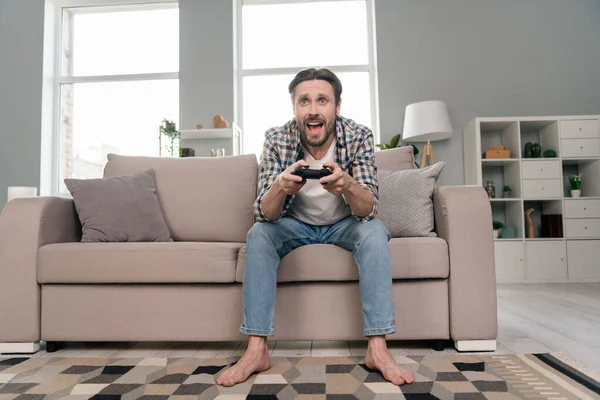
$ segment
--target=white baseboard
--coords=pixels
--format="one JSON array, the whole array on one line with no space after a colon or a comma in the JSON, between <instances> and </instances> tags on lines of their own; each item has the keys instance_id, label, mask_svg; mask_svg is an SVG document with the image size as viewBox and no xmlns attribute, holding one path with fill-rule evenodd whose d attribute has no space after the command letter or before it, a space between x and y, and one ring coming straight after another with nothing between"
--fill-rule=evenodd
<instances>
[{"instance_id":1,"label":"white baseboard","mask_svg":"<svg viewBox=\"0 0 600 400\"><path fill-rule=\"evenodd\" d=\"M487 351L496 351L496 340L462 340L460 341L455 341L455 347L457 351L462 352Z\"/></svg>"},{"instance_id":2,"label":"white baseboard","mask_svg":"<svg viewBox=\"0 0 600 400\"><path fill-rule=\"evenodd\" d=\"M32 342L30 343L0 343L0 354L6 354L15 353L19 354L24 353L36 353L40 348L40 342Z\"/></svg>"}]
</instances>

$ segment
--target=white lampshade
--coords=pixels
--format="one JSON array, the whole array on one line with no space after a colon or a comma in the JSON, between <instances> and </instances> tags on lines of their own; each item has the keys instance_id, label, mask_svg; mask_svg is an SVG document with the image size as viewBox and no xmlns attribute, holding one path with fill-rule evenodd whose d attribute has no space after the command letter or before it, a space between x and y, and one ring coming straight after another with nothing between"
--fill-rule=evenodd
<instances>
[{"instance_id":1,"label":"white lampshade","mask_svg":"<svg viewBox=\"0 0 600 400\"><path fill-rule=\"evenodd\" d=\"M445 103L441 101L426 101L407 105L405 112L405 118L402 139L407 142L419 142L436 141L446 139L452 136L453 129L450 120Z\"/></svg>"},{"instance_id":2,"label":"white lampshade","mask_svg":"<svg viewBox=\"0 0 600 400\"><path fill-rule=\"evenodd\" d=\"M7 198L7 203L16 198L23 197L37 197L37 187L20 187L14 186L12 187L8 187Z\"/></svg>"}]
</instances>

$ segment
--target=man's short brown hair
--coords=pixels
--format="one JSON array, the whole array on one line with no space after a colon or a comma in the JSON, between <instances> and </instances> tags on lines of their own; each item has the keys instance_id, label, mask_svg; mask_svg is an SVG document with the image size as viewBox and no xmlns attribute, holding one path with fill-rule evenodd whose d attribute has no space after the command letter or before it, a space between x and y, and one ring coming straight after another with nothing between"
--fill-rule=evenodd
<instances>
[{"instance_id":1,"label":"man's short brown hair","mask_svg":"<svg viewBox=\"0 0 600 400\"><path fill-rule=\"evenodd\" d=\"M337 76L331 71L325 68L309 68L299 72L290 83L288 89L293 101L294 98L296 86L302 82L310 80L324 80L331 84L334 90L335 100L336 105L341 101L342 86L341 82Z\"/></svg>"}]
</instances>

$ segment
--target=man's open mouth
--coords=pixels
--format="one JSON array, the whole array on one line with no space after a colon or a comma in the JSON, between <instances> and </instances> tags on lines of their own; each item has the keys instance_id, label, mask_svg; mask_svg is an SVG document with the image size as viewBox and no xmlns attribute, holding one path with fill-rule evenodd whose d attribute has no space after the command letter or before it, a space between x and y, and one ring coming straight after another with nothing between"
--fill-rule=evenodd
<instances>
[{"instance_id":1,"label":"man's open mouth","mask_svg":"<svg viewBox=\"0 0 600 400\"><path fill-rule=\"evenodd\" d=\"M309 122L308 121L307 126L311 134L319 134L324 124L323 122Z\"/></svg>"}]
</instances>

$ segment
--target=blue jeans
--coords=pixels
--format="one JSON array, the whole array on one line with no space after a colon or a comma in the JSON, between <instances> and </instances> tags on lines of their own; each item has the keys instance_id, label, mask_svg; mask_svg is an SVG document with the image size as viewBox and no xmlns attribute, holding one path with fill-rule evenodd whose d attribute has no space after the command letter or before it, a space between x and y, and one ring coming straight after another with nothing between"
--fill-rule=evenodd
<instances>
[{"instance_id":1,"label":"blue jeans","mask_svg":"<svg viewBox=\"0 0 600 400\"><path fill-rule=\"evenodd\" d=\"M359 272L359 283L365 336L390 334L395 332L395 321L392 294L392 285L391 264L388 243L391 234L378 218L363 223L351 216L331 225L321 226L310 225L291 217L283 217L275 222L256 222L247 235L247 250L244 269L243 288L243 318L239 333L256 336L274 336L274 318L277 275L280 258L300 246L311 244L330 244L339 246L353 253Z\"/></svg>"}]
</instances>

